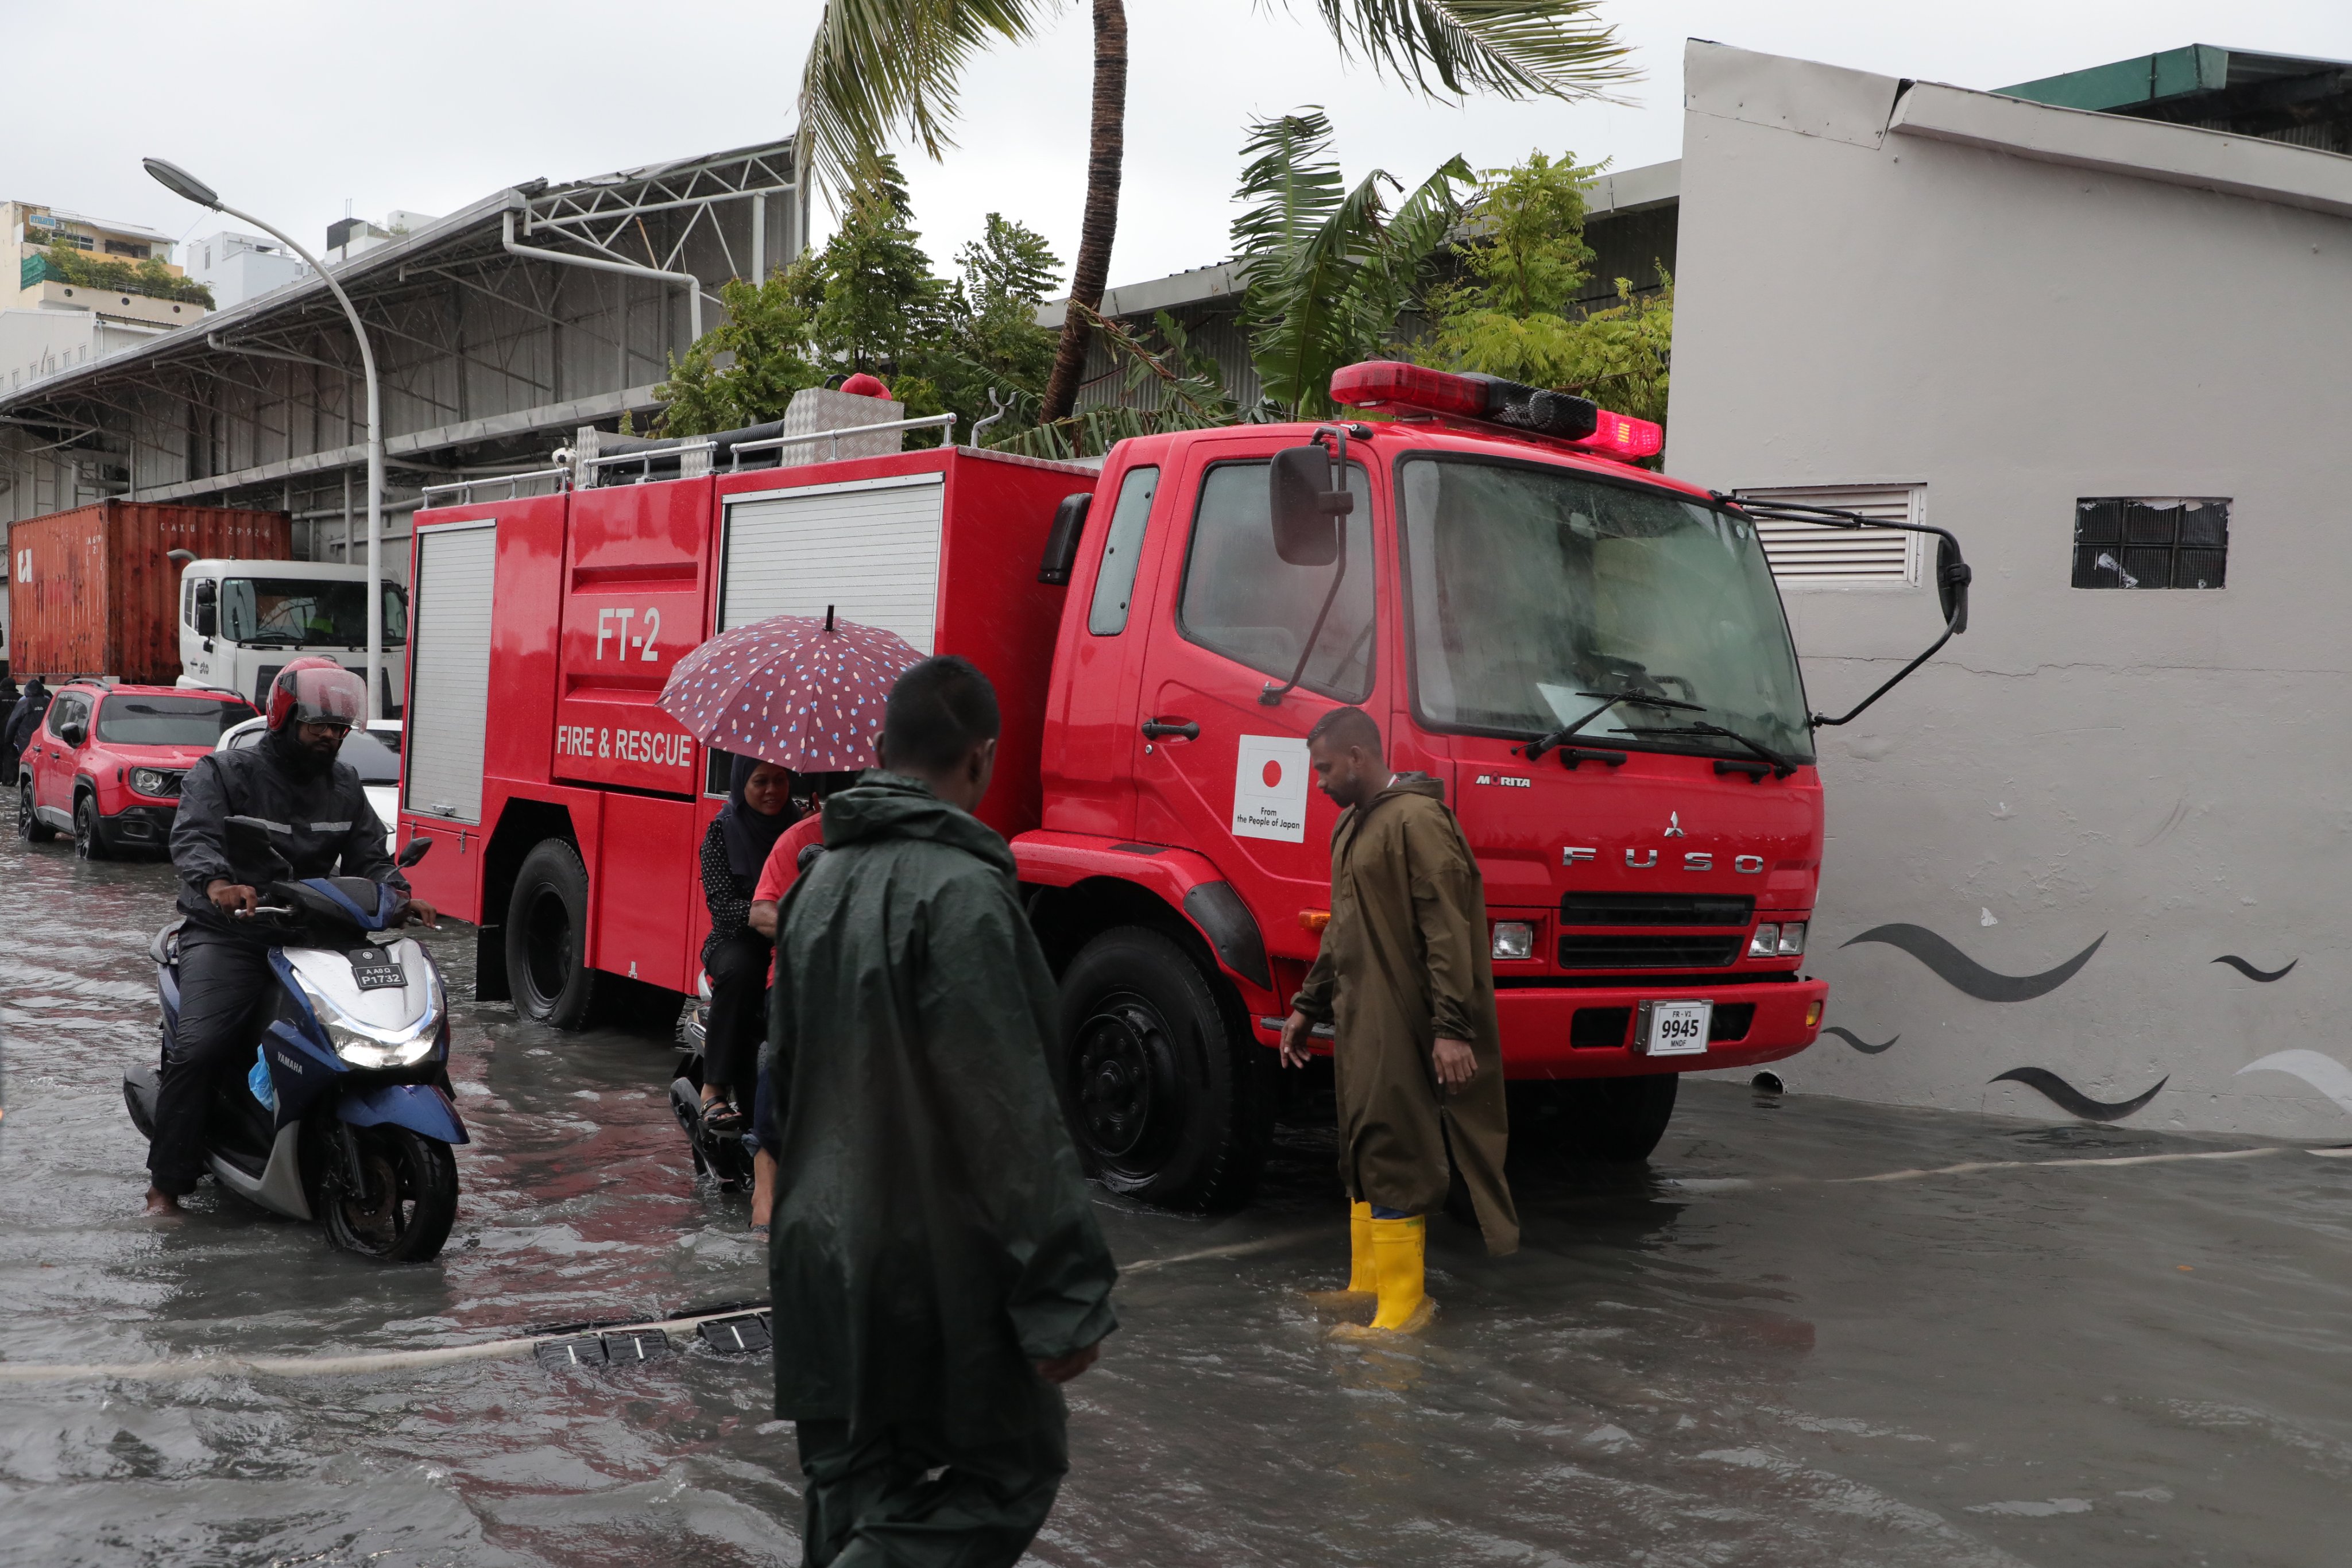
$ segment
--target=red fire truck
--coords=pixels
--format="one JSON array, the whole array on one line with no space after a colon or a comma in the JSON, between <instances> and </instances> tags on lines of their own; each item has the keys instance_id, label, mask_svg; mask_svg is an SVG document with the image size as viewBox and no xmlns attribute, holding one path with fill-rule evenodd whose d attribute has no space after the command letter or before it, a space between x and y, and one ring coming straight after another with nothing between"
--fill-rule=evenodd
<instances>
[{"instance_id":1,"label":"red fire truck","mask_svg":"<svg viewBox=\"0 0 2352 1568\"><path fill-rule=\"evenodd\" d=\"M1815 1040L1828 988L1801 973L1824 837L1811 738L1812 716L1751 507L1634 466L1660 447L1658 427L1496 380L1374 362L1335 377L1334 399L1374 420L1202 430L1124 441L1096 469L953 446L807 463L771 427L573 461L540 497L436 504L416 517L401 834L440 841L413 876L445 912L479 925L478 994L572 1028L650 996L676 1013L707 928L695 851L721 799L726 771L655 705L675 662L709 634L779 613L838 614L973 660L995 683L1004 719L995 784L979 813L1013 843L1032 920L1064 988L1054 1071L1088 1166L1116 1189L1171 1207L1234 1202L1255 1177L1280 1083L1271 1047L1326 921L1332 805L1311 788L1305 737L1319 715L1352 702L1380 720L1394 767L1434 774L1482 862L1508 1076L1557 1082L1597 1153L1638 1160L1664 1132L1680 1071L1765 1064ZM1963 626L1967 570L1944 535L1945 637ZM1774 509L1843 528L1860 517Z\"/></svg>"}]
</instances>

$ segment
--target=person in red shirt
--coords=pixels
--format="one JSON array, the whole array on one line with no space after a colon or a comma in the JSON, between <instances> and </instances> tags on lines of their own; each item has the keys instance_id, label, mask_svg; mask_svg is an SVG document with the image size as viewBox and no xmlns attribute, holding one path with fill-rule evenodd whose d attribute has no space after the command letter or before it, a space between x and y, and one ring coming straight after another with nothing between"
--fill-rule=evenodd
<instances>
[{"instance_id":1,"label":"person in red shirt","mask_svg":"<svg viewBox=\"0 0 2352 1568\"><path fill-rule=\"evenodd\" d=\"M801 776L809 787L808 812L778 838L761 867L747 917L749 926L772 941L778 927L780 904L799 876L804 854L812 849L823 852L823 800L836 790L851 787L859 776L852 771ZM751 1135L747 1141L753 1149L754 1180L752 1208L754 1235L766 1235L777 1161L772 1152L778 1134L767 1092L766 1069L761 1067L755 1090Z\"/></svg>"}]
</instances>

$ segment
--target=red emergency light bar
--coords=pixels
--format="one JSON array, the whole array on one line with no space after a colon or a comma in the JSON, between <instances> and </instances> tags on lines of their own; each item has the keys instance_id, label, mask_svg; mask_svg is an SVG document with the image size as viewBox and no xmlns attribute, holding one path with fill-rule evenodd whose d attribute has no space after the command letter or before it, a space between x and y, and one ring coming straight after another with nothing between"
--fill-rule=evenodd
<instances>
[{"instance_id":1,"label":"red emergency light bar","mask_svg":"<svg viewBox=\"0 0 2352 1568\"><path fill-rule=\"evenodd\" d=\"M1329 392L1334 402L1348 407L1406 411L1497 426L1513 433L1546 436L1582 452L1626 462L1654 455L1663 450L1663 428L1656 423L1610 412L1580 396L1513 382L1480 373L1448 372L1398 361L1367 361L1341 368L1332 375Z\"/></svg>"}]
</instances>

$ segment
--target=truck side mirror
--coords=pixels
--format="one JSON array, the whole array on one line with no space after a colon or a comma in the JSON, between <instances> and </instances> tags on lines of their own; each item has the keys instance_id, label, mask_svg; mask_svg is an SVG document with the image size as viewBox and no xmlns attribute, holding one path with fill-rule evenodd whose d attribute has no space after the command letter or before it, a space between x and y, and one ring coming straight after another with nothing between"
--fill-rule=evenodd
<instances>
[{"instance_id":1,"label":"truck side mirror","mask_svg":"<svg viewBox=\"0 0 2352 1568\"><path fill-rule=\"evenodd\" d=\"M396 863L403 869L414 867L425 858L432 846L432 839L420 835L412 838L396 857Z\"/></svg>"},{"instance_id":2,"label":"truck side mirror","mask_svg":"<svg viewBox=\"0 0 2352 1568\"><path fill-rule=\"evenodd\" d=\"M1339 519L1353 512L1355 497L1349 491L1334 486L1331 457L1322 446L1312 444L1276 451L1270 465L1270 513L1276 553L1284 562L1297 566L1328 566L1339 559Z\"/></svg>"},{"instance_id":3,"label":"truck side mirror","mask_svg":"<svg viewBox=\"0 0 2352 1568\"><path fill-rule=\"evenodd\" d=\"M194 590L194 631L202 637L212 637L217 634L217 591L214 582L209 579L198 580Z\"/></svg>"},{"instance_id":4,"label":"truck side mirror","mask_svg":"<svg viewBox=\"0 0 2352 1568\"><path fill-rule=\"evenodd\" d=\"M1969 589L1973 570L1961 560L1958 550L1950 539L1939 539L1937 547L1937 577L1940 606L1952 633L1962 633L1967 630Z\"/></svg>"},{"instance_id":5,"label":"truck side mirror","mask_svg":"<svg viewBox=\"0 0 2352 1568\"><path fill-rule=\"evenodd\" d=\"M1091 492L1076 492L1065 497L1056 507L1036 580L1046 585L1066 586L1069 583L1085 521L1090 508Z\"/></svg>"}]
</instances>

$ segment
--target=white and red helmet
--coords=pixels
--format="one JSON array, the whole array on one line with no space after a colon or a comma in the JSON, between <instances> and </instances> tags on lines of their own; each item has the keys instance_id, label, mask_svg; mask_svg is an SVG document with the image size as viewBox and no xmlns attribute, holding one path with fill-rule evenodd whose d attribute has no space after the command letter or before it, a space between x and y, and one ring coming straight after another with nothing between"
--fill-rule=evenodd
<instances>
[{"instance_id":1,"label":"white and red helmet","mask_svg":"<svg viewBox=\"0 0 2352 1568\"><path fill-rule=\"evenodd\" d=\"M266 708L268 728L277 731L289 722L357 727L364 723L367 690L362 678L332 659L321 656L306 656L285 665L272 682Z\"/></svg>"}]
</instances>

